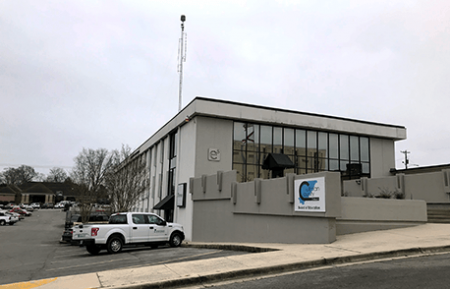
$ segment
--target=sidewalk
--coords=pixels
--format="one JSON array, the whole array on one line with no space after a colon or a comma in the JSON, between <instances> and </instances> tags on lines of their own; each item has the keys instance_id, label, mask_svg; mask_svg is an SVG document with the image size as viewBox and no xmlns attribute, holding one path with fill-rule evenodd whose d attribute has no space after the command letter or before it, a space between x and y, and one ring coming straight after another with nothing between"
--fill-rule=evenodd
<instances>
[{"instance_id":1,"label":"sidewalk","mask_svg":"<svg viewBox=\"0 0 450 289\"><path fill-rule=\"evenodd\" d=\"M196 261L192 261L145 267L115 270L26 282L4 285L0 285L0 289L31 288L47 289L72 288L160 288L174 286L179 286L232 278L279 272L283 272L326 265L409 255L450 251L450 224L430 224L432 223L409 228L388 230L339 236L335 243L323 245L273 244L221 244L189 243L188 246L221 246L225 248L239 247L262 252Z\"/></svg>"}]
</instances>

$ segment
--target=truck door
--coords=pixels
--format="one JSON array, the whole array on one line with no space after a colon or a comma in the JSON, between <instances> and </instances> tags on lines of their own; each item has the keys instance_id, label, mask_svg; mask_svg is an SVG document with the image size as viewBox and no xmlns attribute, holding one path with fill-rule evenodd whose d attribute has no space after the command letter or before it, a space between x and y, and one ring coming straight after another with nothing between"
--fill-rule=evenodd
<instances>
[{"instance_id":1,"label":"truck door","mask_svg":"<svg viewBox=\"0 0 450 289\"><path fill-rule=\"evenodd\" d=\"M131 222L132 221L130 233L130 242L132 243L147 242L149 237L149 226L146 221L145 215L143 214L132 214Z\"/></svg>"},{"instance_id":2,"label":"truck door","mask_svg":"<svg viewBox=\"0 0 450 289\"><path fill-rule=\"evenodd\" d=\"M154 242L159 241L166 241L168 240L167 233L167 229L166 222L157 216L155 215L147 215L149 224L150 224L150 228L149 233L150 233L149 237L150 241Z\"/></svg>"}]
</instances>

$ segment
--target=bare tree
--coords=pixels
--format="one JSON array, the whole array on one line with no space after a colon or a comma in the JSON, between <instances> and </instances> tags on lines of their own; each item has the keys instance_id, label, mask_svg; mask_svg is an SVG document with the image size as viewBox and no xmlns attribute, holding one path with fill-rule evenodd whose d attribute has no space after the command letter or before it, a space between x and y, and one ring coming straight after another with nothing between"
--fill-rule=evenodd
<instances>
[{"instance_id":1,"label":"bare tree","mask_svg":"<svg viewBox=\"0 0 450 289\"><path fill-rule=\"evenodd\" d=\"M63 183L68 177L68 176L65 170L61 168L55 167L51 169L46 179L46 182L52 182Z\"/></svg>"},{"instance_id":2,"label":"bare tree","mask_svg":"<svg viewBox=\"0 0 450 289\"><path fill-rule=\"evenodd\" d=\"M115 168L108 173L105 179L105 183L109 198L112 212L123 212L130 211L141 195L149 186L148 172L146 168L146 162L140 157L132 157L130 147L123 144L120 151L117 150L113 151L112 158L112 162Z\"/></svg>"},{"instance_id":3,"label":"bare tree","mask_svg":"<svg viewBox=\"0 0 450 289\"><path fill-rule=\"evenodd\" d=\"M112 166L112 155L105 149L98 149L96 150L83 148L82 152L74 159L75 163L75 167L71 173L71 179L74 184L79 197L81 214L83 222L87 222L91 213L93 206L97 201L97 200L106 196L106 193L104 185L105 178Z\"/></svg>"},{"instance_id":4,"label":"bare tree","mask_svg":"<svg viewBox=\"0 0 450 289\"><path fill-rule=\"evenodd\" d=\"M2 183L9 185L20 185L31 181L38 176L38 173L32 167L25 165L21 165L20 167L16 168L8 168L4 169L3 173L0 173L0 179Z\"/></svg>"}]
</instances>

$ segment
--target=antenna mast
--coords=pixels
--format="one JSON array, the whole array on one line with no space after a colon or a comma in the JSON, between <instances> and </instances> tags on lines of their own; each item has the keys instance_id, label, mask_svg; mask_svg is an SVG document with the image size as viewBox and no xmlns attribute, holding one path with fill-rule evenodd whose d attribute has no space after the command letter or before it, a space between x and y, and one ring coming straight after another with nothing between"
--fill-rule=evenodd
<instances>
[{"instance_id":1,"label":"antenna mast","mask_svg":"<svg viewBox=\"0 0 450 289\"><path fill-rule=\"evenodd\" d=\"M403 163L405 164L405 169L408 169L409 160L407 155L410 153L410 152L406 150L404 151L399 151L405 155L405 159Z\"/></svg>"},{"instance_id":2,"label":"antenna mast","mask_svg":"<svg viewBox=\"0 0 450 289\"><path fill-rule=\"evenodd\" d=\"M181 111L182 105L182 90L183 70L183 64L186 60L186 51L187 43L184 43L185 39L184 27L184 23L186 19L186 15L181 15L181 37L179 40L179 45L178 62L179 60L178 67L178 72L180 73L179 92L179 107L178 111Z\"/></svg>"}]
</instances>

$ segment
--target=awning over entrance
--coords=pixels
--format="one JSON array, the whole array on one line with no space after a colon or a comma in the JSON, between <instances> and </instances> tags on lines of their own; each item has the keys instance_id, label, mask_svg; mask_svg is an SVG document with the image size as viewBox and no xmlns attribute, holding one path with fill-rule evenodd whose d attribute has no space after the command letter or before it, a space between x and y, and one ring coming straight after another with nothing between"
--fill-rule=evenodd
<instances>
[{"instance_id":1,"label":"awning over entrance","mask_svg":"<svg viewBox=\"0 0 450 289\"><path fill-rule=\"evenodd\" d=\"M167 196L157 204L152 208L154 209L161 210L173 210L174 208L174 195L169 195Z\"/></svg>"},{"instance_id":2,"label":"awning over entrance","mask_svg":"<svg viewBox=\"0 0 450 289\"><path fill-rule=\"evenodd\" d=\"M287 155L278 153L269 153L265 160L264 161L262 167L264 169L272 170L276 170L295 167L294 163L291 160Z\"/></svg>"}]
</instances>

